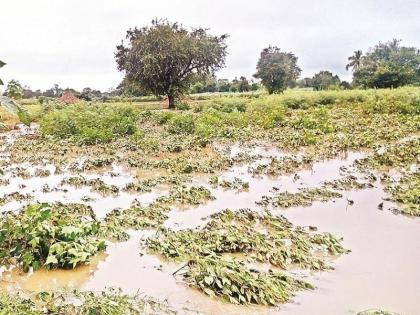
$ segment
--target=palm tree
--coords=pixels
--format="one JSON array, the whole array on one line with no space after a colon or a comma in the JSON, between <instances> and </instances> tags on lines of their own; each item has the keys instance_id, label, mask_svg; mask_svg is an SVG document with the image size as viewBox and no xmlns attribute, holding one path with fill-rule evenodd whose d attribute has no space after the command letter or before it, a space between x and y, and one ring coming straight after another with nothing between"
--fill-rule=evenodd
<instances>
[{"instance_id":1,"label":"palm tree","mask_svg":"<svg viewBox=\"0 0 420 315\"><path fill-rule=\"evenodd\" d=\"M361 50L356 50L358 51L355 51L353 56L348 57L348 59L349 63L346 66L346 70L349 70L351 67L353 72L359 68L360 68L361 63L362 59L362 54L363 54Z\"/></svg>"}]
</instances>

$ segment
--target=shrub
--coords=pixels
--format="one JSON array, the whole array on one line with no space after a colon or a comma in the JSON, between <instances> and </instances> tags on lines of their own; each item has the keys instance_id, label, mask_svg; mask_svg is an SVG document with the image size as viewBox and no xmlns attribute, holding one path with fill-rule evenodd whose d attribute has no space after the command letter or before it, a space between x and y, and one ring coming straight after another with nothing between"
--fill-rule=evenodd
<instances>
[{"instance_id":1,"label":"shrub","mask_svg":"<svg viewBox=\"0 0 420 315\"><path fill-rule=\"evenodd\" d=\"M190 110L191 107L190 106L187 102L180 102L176 104L176 109L184 111L185 110Z\"/></svg>"},{"instance_id":2,"label":"shrub","mask_svg":"<svg viewBox=\"0 0 420 315\"><path fill-rule=\"evenodd\" d=\"M169 133L176 134L191 134L194 132L195 126L194 119L192 115L175 115L168 121L166 125L166 129Z\"/></svg>"},{"instance_id":3,"label":"shrub","mask_svg":"<svg viewBox=\"0 0 420 315\"><path fill-rule=\"evenodd\" d=\"M15 260L26 273L30 268L37 269L43 266L50 268L73 268L80 264L88 263L91 256L106 248L105 242L96 237L99 227L91 209L83 205L74 204L70 205L57 204L51 206L47 204L37 204L29 206L17 213L8 213L2 216L0 222L0 264L8 265Z\"/></svg>"},{"instance_id":4,"label":"shrub","mask_svg":"<svg viewBox=\"0 0 420 315\"><path fill-rule=\"evenodd\" d=\"M138 114L136 110L129 106L119 106L103 105L99 104L95 105L90 105L78 104L80 105L69 106L60 110L55 110L44 116L40 123L40 130L45 135L50 135L64 139L71 138L83 144L90 144L108 142L120 137L134 134L138 129L136 125Z\"/></svg>"}]
</instances>

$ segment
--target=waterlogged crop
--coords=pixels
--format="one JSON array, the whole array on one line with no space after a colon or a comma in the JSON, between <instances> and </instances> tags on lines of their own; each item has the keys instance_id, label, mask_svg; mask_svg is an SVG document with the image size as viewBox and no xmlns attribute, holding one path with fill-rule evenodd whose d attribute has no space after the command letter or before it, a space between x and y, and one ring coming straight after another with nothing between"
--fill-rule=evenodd
<instances>
[{"instance_id":1,"label":"waterlogged crop","mask_svg":"<svg viewBox=\"0 0 420 315\"><path fill-rule=\"evenodd\" d=\"M128 209L114 209L98 222L87 206L51 204L26 212L31 206L16 213L2 213L1 218L0 262L6 265L18 264L26 271L31 268L68 268L89 262L93 255L105 247L102 239L127 240L129 230L157 230L156 234L142 241L149 251L184 263L182 280L209 295L235 303L275 305L287 301L297 291L311 286L288 273L295 268L325 270L331 267L330 256L345 253L341 240L328 233L317 233L315 227L297 227L282 217L265 212L269 205L287 208L340 198L345 190L370 188L380 177L390 199L404 214L419 215L418 178L412 167L418 164L420 118L419 105L420 96L418 88L386 90L316 92L288 91L281 95L200 96L200 102L195 104L196 97L180 110L166 111L146 109L153 107L137 103L139 110L121 103L109 104L94 103L55 107L39 115L41 131L21 136L10 142L0 138L0 185L8 186L16 180L21 182L34 180L33 173L37 178L64 174L62 185L87 186L104 195L117 194L120 189L130 193L131 197L163 188L170 191L147 206L135 201ZM248 183L238 178L226 179L224 172L234 165L248 166L248 173L266 178L294 174L326 159L342 157L349 151L363 151L365 157L355 163L356 168L344 173L340 167L341 178L323 183L320 187L300 189L296 192L284 190L282 186L260 202L263 207L262 212L247 210L232 211L226 210L207 218L203 228L176 230L163 227L172 209L203 204L214 198L207 186L193 186L195 175L209 174L212 188L247 190ZM52 314L59 312L127 314L145 311L128 296L89 293L78 297L82 303L70 303L64 307L56 304L61 298L53 299L49 305L58 307L47 310ZM37 310L38 304L18 299L14 302L0 296L0 306L7 310L19 303L29 311ZM136 175L136 179L121 188L113 185L112 178L120 175L121 169ZM16 200L27 201L24 193L3 195L0 204ZM281 152L275 155L252 153L258 147L278 148ZM219 148L233 148L233 144L251 150L232 157L230 152ZM38 192L55 193L57 189L45 182ZM54 175L46 172L46 164L55 166ZM280 270L285 273L256 271L260 268ZM92 172L108 176L91 179ZM82 202L92 202L91 196L83 196ZM34 166L29 173L27 164ZM391 173L396 171L398 180ZM299 173L295 177L298 185Z\"/></svg>"},{"instance_id":2,"label":"waterlogged crop","mask_svg":"<svg viewBox=\"0 0 420 315\"><path fill-rule=\"evenodd\" d=\"M420 173L412 173L404 176L396 183L387 187L386 189L391 195L390 199L398 204L398 210L403 213L407 215L416 216L420 216Z\"/></svg>"},{"instance_id":3,"label":"waterlogged crop","mask_svg":"<svg viewBox=\"0 0 420 315\"><path fill-rule=\"evenodd\" d=\"M339 254L347 252L340 244L339 240L329 234L312 234L299 227L295 228L292 224L283 217L276 217L269 214L261 214L245 209L237 211L225 210L212 216L210 220L203 229L174 231L167 229L163 229L154 236L147 239L146 244L149 250L172 259L181 260L196 256L204 256L214 253L219 254L242 253L257 261L270 263L275 266L286 268L292 265L298 265L303 268L320 269L328 269L329 267L325 260L313 255L313 251L318 250L326 253Z\"/></svg>"},{"instance_id":4,"label":"waterlogged crop","mask_svg":"<svg viewBox=\"0 0 420 315\"><path fill-rule=\"evenodd\" d=\"M258 204L266 206L271 205L275 207L286 208L300 206L311 206L313 202L318 201L325 202L336 198L340 198L343 196L340 193L323 188L300 188L298 193L291 193L287 191L283 192L277 192L272 196L263 196L261 201L257 202Z\"/></svg>"},{"instance_id":5,"label":"waterlogged crop","mask_svg":"<svg viewBox=\"0 0 420 315\"><path fill-rule=\"evenodd\" d=\"M3 213L0 218L0 265L10 265L16 262L26 273L30 268L37 269L42 267L53 268L73 268L78 265L87 263L92 256L106 247L105 242L97 237L99 226L91 209L85 206L73 204L68 205L58 204L53 205L43 204L37 204L28 206L17 213Z\"/></svg>"},{"instance_id":6,"label":"waterlogged crop","mask_svg":"<svg viewBox=\"0 0 420 315\"><path fill-rule=\"evenodd\" d=\"M171 203L185 204L194 205L198 205L204 203L209 200L214 200L215 198L208 189L202 186L195 187L195 186L188 187L185 185L178 185L173 188L168 196L163 196L157 199L157 202L166 204Z\"/></svg>"},{"instance_id":7,"label":"waterlogged crop","mask_svg":"<svg viewBox=\"0 0 420 315\"><path fill-rule=\"evenodd\" d=\"M268 272L261 272L254 269L249 269L242 263L234 259L212 255L194 259L189 261L187 270L183 275L184 281L191 286L198 288L206 294L212 297L216 296L235 304L251 304L274 305L288 301L296 291L303 289L313 289L311 285L303 281L292 278L281 273L272 271Z\"/></svg>"},{"instance_id":8,"label":"waterlogged crop","mask_svg":"<svg viewBox=\"0 0 420 315\"><path fill-rule=\"evenodd\" d=\"M248 260L267 263L285 270L298 266L302 268L321 270L330 268L322 255L338 255L346 252L338 239L328 233L319 234L307 231L299 227L295 227L283 217L275 217L268 213L264 214L245 209L237 211L225 210L210 217L210 221L201 229L173 231L169 229L161 229L157 234L146 239L145 244L149 250L171 259L189 261L181 269L187 269L183 274L184 280L190 285L198 288L208 295L220 297L236 304L254 304L273 305L287 301L298 289L313 288L310 284L277 272L270 271L266 273L248 267L244 262L244 256ZM235 259L228 256L235 253Z\"/></svg>"},{"instance_id":9,"label":"waterlogged crop","mask_svg":"<svg viewBox=\"0 0 420 315\"><path fill-rule=\"evenodd\" d=\"M100 193L104 195L113 194L118 194L119 190L118 186L113 185L109 185L99 178L91 179L87 179L82 176L77 176L79 177L70 177L66 178L61 181L61 185L70 185L75 187L79 187L86 186L91 187L92 191Z\"/></svg>"},{"instance_id":10,"label":"waterlogged crop","mask_svg":"<svg viewBox=\"0 0 420 315\"><path fill-rule=\"evenodd\" d=\"M81 314L132 315L177 314L176 310L172 309L166 304L153 299L137 295L131 296L124 294L119 290L113 289L109 289L101 292L90 292L92 291L67 293L57 292L42 292L38 293L34 300L18 295L13 296L5 293L0 293L0 314L9 315L13 314L36 315L74 315Z\"/></svg>"},{"instance_id":11,"label":"waterlogged crop","mask_svg":"<svg viewBox=\"0 0 420 315\"><path fill-rule=\"evenodd\" d=\"M122 210L116 209L108 213L101 224L100 234L104 237L117 239L118 240L126 240L130 237L125 230L132 229L137 229L158 228L168 217L166 213L171 210L158 202L156 202L143 208L139 203L134 203L130 208Z\"/></svg>"}]
</instances>

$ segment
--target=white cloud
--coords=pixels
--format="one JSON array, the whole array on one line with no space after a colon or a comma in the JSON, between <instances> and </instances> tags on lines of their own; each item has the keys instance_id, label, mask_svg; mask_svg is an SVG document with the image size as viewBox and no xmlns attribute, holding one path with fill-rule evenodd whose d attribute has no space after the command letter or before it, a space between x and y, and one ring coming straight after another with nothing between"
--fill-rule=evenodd
<instances>
[{"instance_id":1,"label":"white cloud","mask_svg":"<svg viewBox=\"0 0 420 315\"><path fill-rule=\"evenodd\" d=\"M243 0L218 1L202 0L158 0L150 1L128 0L39 0L35 1L19 0L3 0L0 6L0 58L9 64L0 70L1 77L7 80L14 78L31 87L45 89L56 83L63 87L73 87L79 89L88 86L105 90L118 84L122 76L116 69L114 57L115 46L124 38L126 30L131 27L148 25L153 18L167 18L173 21L178 21L189 27L200 26L210 28L214 34L229 33L229 55L227 59L227 67L219 72L219 76L231 78L243 75L250 77L255 72L255 65L261 49L271 44L293 52L299 57L299 63L303 70L303 76L312 76L314 72L326 69L338 74L345 79L351 78L344 68L347 57L356 49L365 50L379 41L401 38L406 45L420 46L420 6L417 0L364 0L343 1L325 0L316 1L304 0L296 1L264 0L255 1Z\"/></svg>"}]
</instances>

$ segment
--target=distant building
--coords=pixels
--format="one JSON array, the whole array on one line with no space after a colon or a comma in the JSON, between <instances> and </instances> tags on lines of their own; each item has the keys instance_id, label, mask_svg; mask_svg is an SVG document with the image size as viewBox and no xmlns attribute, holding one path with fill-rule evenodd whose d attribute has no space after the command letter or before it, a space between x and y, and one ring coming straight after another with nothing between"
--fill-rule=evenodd
<instances>
[{"instance_id":1,"label":"distant building","mask_svg":"<svg viewBox=\"0 0 420 315\"><path fill-rule=\"evenodd\" d=\"M68 90L67 89L59 99L59 101L60 101L66 104L72 104L78 101L78 99L73 93Z\"/></svg>"}]
</instances>

